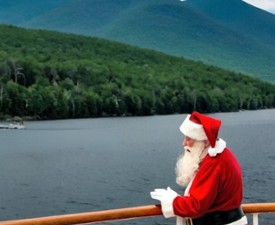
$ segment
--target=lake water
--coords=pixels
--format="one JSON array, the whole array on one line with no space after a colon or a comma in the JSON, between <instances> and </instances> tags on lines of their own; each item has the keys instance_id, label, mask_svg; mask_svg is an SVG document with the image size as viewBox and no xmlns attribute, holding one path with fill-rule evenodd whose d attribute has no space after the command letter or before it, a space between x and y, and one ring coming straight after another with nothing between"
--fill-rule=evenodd
<instances>
[{"instance_id":1,"label":"lake water","mask_svg":"<svg viewBox=\"0 0 275 225\"><path fill-rule=\"evenodd\" d=\"M179 193L183 191L176 185L174 170L176 159L182 151L182 136L179 131L179 127L186 115L169 115L165 116L106 118L46 121L26 121L26 130L0 130L0 141L1 145L0 156L0 190L0 220L6 220L102 210L154 204L159 203L150 198L149 192L155 188L165 188L169 186ZM212 115L221 119L223 123L220 132L220 137L224 139L240 161L243 170L244 184L244 203L261 202L275 202L275 110L260 110L258 111L246 111L234 113L217 113ZM161 217L146 218L148 219L126 221L125 224L175 224L174 218L166 220ZM260 220L261 224L269 225L274 224L275 215L261 215Z\"/></svg>"}]
</instances>

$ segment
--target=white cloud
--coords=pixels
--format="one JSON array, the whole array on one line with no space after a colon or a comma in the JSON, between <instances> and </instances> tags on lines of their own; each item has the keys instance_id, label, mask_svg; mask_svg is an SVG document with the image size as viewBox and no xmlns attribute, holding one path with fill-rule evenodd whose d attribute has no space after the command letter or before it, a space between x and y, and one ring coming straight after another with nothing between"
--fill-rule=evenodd
<instances>
[{"instance_id":1,"label":"white cloud","mask_svg":"<svg viewBox=\"0 0 275 225\"><path fill-rule=\"evenodd\" d=\"M274 14L275 14L275 0L243 0L243 1L256 7L270 12Z\"/></svg>"}]
</instances>

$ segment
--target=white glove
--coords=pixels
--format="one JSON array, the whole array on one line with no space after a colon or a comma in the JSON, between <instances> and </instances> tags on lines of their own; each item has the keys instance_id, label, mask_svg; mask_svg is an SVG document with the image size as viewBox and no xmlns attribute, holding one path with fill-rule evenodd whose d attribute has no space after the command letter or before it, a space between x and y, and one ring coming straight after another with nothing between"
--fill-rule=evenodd
<instances>
[{"instance_id":1,"label":"white glove","mask_svg":"<svg viewBox=\"0 0 275 225\"><path fill-rule=\"evenodd\" d=\"M150 192L151 198L161 201L161 200L166 193L168 191L165 189L156 189L152 192Z\"/></svg>"},{"instance_id":2,"label":"white glove","mask_svg":"<svg viewBox=\"0 0 275 225\"><path fill-rule=\"evenodd\" d=\"M178 196L178 193L173 190L169 187L168 186L167 190L170 196L174 196L174 198Z\"/></svg>"},{"instance_id":3,"label":"white glove","mask_svg":"<svg viewBox=\"0 0 275 225\"><path fill-rule=\"evenodd\" d=\"M150 192L151 197L154 199L158 200L161 202L161 206L162 212L165 218L169 218L170 217L175 216L173 208L173 200L179 195L169 187L166 189L156 189L152 192Z\"/></svg>"}]
</instances>

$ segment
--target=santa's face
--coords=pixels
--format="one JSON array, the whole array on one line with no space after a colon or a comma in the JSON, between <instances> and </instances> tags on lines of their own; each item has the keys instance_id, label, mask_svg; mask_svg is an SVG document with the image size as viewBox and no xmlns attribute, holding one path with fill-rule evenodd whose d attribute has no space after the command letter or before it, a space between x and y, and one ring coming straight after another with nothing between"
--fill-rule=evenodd
<instances>
[{"instance_id":1,"label":"santa's face","mask_svg":"<svg viewBox=\"0 0 275 225\"><path fill-rule=\"evenodd\" d=\"M186 187L194 177L199 169L199 165L206 155L207 153L207 143L204 141L197 141L188 137L185 137L183 142L183 146L185 150L183 154L179 157L176 166L176 182L181 186Z\"/></svg>"},{"instance_id":2,"label":"santa's face","mask_svg":"<svg viewBox=\"0 0 275 225\"><path fill-rule=\"evenodd\" d=\"M196 140L189 137L184 137L183 142L182 144L185 150L190 152L190 150L188 149L192 148L197 141Z\"/></svg>"}]
</instances>

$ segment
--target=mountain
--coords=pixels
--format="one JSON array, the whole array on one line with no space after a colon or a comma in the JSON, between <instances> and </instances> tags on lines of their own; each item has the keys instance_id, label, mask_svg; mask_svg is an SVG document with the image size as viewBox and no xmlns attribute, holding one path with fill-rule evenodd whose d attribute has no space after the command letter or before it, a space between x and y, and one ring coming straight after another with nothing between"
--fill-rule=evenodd
<instances>
[{"instance_id":1,"label":"mountain","mask_svg":"<svg viewBox=\"0 0 275 225\"><path fill-rule=\"evenodd\" d=\"M22 0L24 1L16 0L10 1L4 0L0 0L0 21L3 23L9 23L19 25L24 22L32 19L37 17L42 14L46 13L59 6L65 5L70 0L61 0L51 1L53 0L41 2L34 0Z\"/></svg>"},{"instance_id":2,"label":"mountain","mask_svg":"<svg viewBox=\"0 0 275 225\"><path fill-rule=\"evenodd\" d=\"M138 1L130 0L67 0L52 1L16 0L11 3L7 0L0 0L0 22L7 23L29 28L45 29L100 37L133 45L144 48L152 49L173 55L201 61L227 69L244 73L274 82L275 78L275 38L275 15L269 13L252 6L240 0L189 0L185 1L167 0L142 0Z\"/></svg>"}]
</instances>

